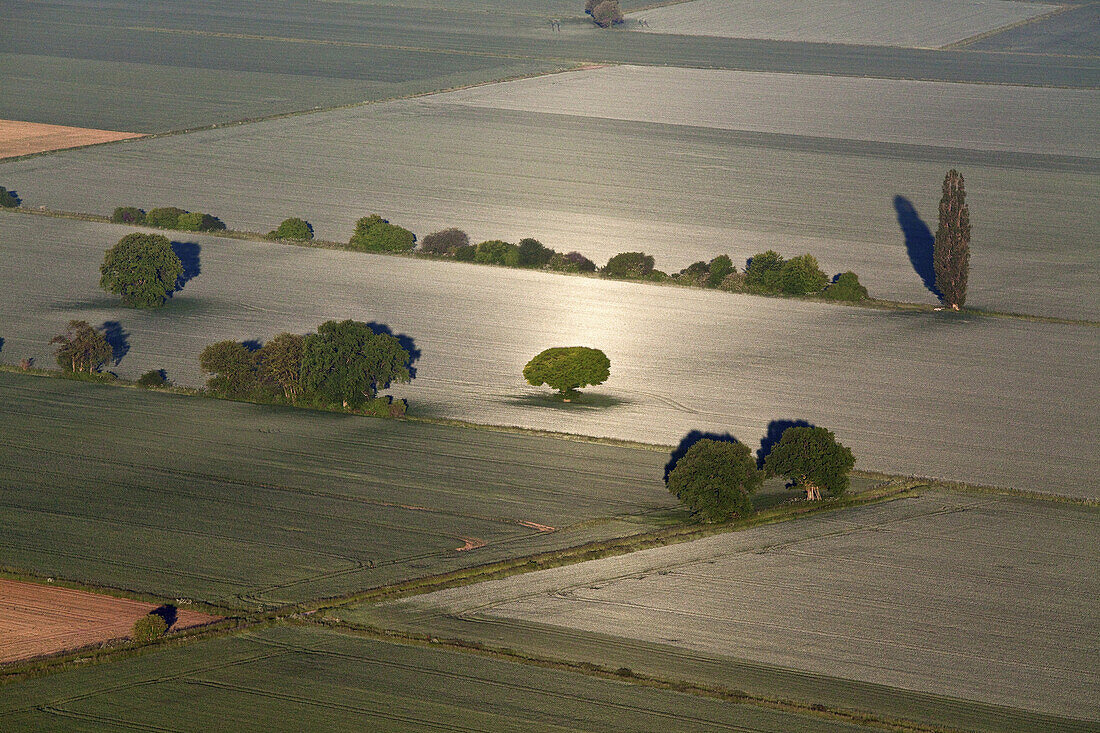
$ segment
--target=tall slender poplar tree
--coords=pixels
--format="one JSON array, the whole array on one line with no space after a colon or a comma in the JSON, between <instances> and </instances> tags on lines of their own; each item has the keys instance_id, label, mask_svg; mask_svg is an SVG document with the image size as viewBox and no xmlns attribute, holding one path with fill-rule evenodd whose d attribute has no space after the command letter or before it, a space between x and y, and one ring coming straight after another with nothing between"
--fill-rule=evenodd
<instances>
[{"instance_id":1,"label":"tall slender poplar tree","mask_svg":"<svg viewBox=\"0 0 1100 733\"><path fill-rule=\"evenodd\" d=\"M934 241L933 260L936 288L940 291L942 302L957 311L965 302L970 259L969 244L971 231L968 206L965 201L964 178L958 171L952 169L946 174L943 186L943 193L939 207L939 224Z\"/></svg>"}]
</instances>

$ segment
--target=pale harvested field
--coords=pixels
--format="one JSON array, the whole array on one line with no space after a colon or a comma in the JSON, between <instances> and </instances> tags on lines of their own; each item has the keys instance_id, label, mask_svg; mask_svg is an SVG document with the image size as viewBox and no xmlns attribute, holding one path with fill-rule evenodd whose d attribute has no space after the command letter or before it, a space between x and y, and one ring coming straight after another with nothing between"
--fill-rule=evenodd
<instances>
[{"instance_id":1,"label":"pale harvested field","mask_svg":"<svg viewBox=\"0 0 1100 733\"><path fill-rule=\"evenodd\" d=\"M1100 619L1094 603L1100 588L1097 570L1100 517L1096 509L998 497L928 493L920 497L792 522L420 596L380 607L378 612L457 614L486 625L549 624L583 634L595 633L620 637L625 645L639 642L669 645L714 658L735 658L837 677L1092 720L1100 720ZM355 620L354 610L340 615Z\"/></svg>"},{"instance_id":2,"label":"pale harvested field","mask_svg":"<svg viewBox=\"0 0 1100 733\"><path fill-rule=\"evenodd\" d=\"M141 133L134 133L72 127L11 120L0 120L0 159L28 154L141 137Z\"/></svg>"},{"instance_id":3,"label":"pale harvested field","mask_svg":"<svg viewBox=\"0 0 1100 733\"><path fill-rule=\"evenodd\" d=\"M328 319L376 320L412 337L422 353L413 383L391 391L409 397L415 410L447 417L673 444L692 429L727 430L754 446L771 420L801 418L830 427L855 450L863 468L943 477L1081 496L1100 496L1097 486L1100 386L1100 328L928 313L903 313L440 262L205 237L187 237L200 246L201 271L163 310L129 310L97 288L102 253L131 228L0 212L0 257L9 264L0 298L1 359L12 364L29 355L45 366L53 364L48 341L73 317L98 325L115 320L128 336L129 351L113 369L127 378L161 367L180 384L201 385L197 356L207 344L222 339L268 339L281 331L306 332ZM580 343L604 349L612 361L612 378L593 391L611 403L599 409L576 404L566 409L539 402L520 376L523 365L544 347Z\"/></svg>"},{"instance_id":4,"label":"pale harvested field","mask_svg":"<svg viewBox=\"0 0 1100 733\"><path fill-rule=\"evenodd\" d=\"M1049 13L1059 7L1054 4L992 0L954 0L950 2L927 0L783 0L763 3L751 0L695 0L631 14L631 18L644 18L649 26L637 29L651 33L814 42L928 48L937 48L989 31Z\"/></svg>"},{"instance_id":5,"label":"pale harvested field","mask_svg":"<svg viewBox=\"0 0 1100 733\"><path fill-rule=\"evenodd\" d=\"M62 652L129 636L134 623L158 605L47 585L21 582L0 578L0 663L9 662ZM214 616L179 608L173 630L207 624L219 619Z\"/></svg>"},{"instance_id":6,"label":"pale harvested field","mask_svg":"<svg viewBox=\"0 0 1100 733\"><path fill-rule=\"evenodd\" d=\"M820 138L843 139L996 151L1007 151L1100 158L1100 91L1000 85L986 85L697 69L616 66L482 86L430 97L426 101L492 108Z\"/></svg>"},{"instance_id":7,"label":"pale harvested field","mask_svg":"<svg viewBox=\"0 0 1100 733\"><path fill-rule=\"evenodd\" d=\"M69 152L0 165L2 185L18 190L27 205L109 214L117 205L176 206L217 214L232 228L269 232L286 216L306 216L322 238L347 241L357 218L376 211L422 235L451 225L466 229L475 240L535 236L560 251L580 250L601 264L616 252L641 249L655 255L659 269L673 271L724 252L739 262L769 247L789 256L812 251L829 274L852 269L877 297L935 303L912 267L894 203L897 195L911 201L931 238L945 170L957 166L966 177L973 232L969 304L990 309L1100 319L1100 264L1094 243L1100 240L1100 218L1091 215L1100 196L1100 170L1094 160L799 137L440 104L440 100L411 100Z\"/></svg>"}]
</instances>

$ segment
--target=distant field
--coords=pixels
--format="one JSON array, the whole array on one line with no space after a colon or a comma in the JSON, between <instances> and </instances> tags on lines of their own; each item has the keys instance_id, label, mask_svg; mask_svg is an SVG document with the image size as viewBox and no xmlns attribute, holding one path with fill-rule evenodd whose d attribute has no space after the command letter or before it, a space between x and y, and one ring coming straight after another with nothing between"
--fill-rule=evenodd
<instances>
[{"instance_id":1,"label":"distant field","mask_svg":"<svg viewBox=\"0 0 1100 733\"><path fill-rule=\"evenodd\" d=\"M322 629L283 626L258 630L150 653L109 664L69 670L0 687L0 727L7 731L116 731L140 729L263 731L280 730L339 731L495 731L645 733L655 731L771 733L796 730L808 733L840 733L865 729L828 720L589 677L579 674L424 647L396 645Z\"/></svg>"},{"instance_id":2,"label":"distant field","mask_svg":"<svg viewBox=\"0 0 1100 733\"><path fill-rule=\"evenodd\" d=\"M585 658L615 666L653 644L653 659L640 668L651 671L671 646L689 656L682 673L700 669L690 658L712 659L716 668L758 664L1100 722L1100 683L1095 666L1100 628L1092 601L1100 591L1100 577L1088 570L1100 537L1100 510L1007 498L930 492L915 498L717 536L692 542L420 596L377 606L334 610L343 620L403 624L436 634L458 633L528 650L564 638L562 651L589 638L619 640L621 658L600 640ZM829 697L831 683L823 682L818 694ZM430 621L429 611L447 617ZM960 718L952 727L969 728ZM871 697L860 704L875 707Z\"/></svg>"},{"instance_id":3,"label":"distant field","mask_svg":"<svg viewBox=\"0 0 1100 733\"><path fill-rule=\"evenodd\" d=\"M970 305L993 309L1100 320L1099 267L1094 244L1100 240L1100 220L1088 215L1100 194L1098 159L825 139L483 108L448 103L450 94L436 98L403 101L80 151L0 165L0 184L19 191L27 205L108 214L118 205L177 206L218 214L233 228L268 232L287 216L306 216L322 238L347 241L357 218L376 212L423 235L451 225L466 229L475 240L534 236L560 251L579 250L601 264L616 252L641 249L655 255L659 269L673 271L726 252L742 265L747 257L770 248L789 256L811 251L830 274L853 269L876 297L935 303L911 265L906 243L931 240L944 173L955 166L965 174L973 227ZM899 196L915 207L916 219L901 227L896 202ZM1096 136L1085 129L1074 144L1085 145ZM1042 116L1060 119L1053 109Z\"/></svg>"},{"instance_id":4,"label":"distant field","mask_svg":"<svg viewBox=\"0 0 1100 733\"><path fill-rule=\"evenodd\" d=\"M617 66L490 85L430 97L427 101L481 107L787 135L991 151L1008 151L1084 157L1100 162L1100 128L1095 114L1100 107L1100 91L964 84L710 70ZM654 97L663 101L655 107Z\"/></svg>"},{"instance_id":5,"label":"distant field","mask_svg":"<svg viewBox=\"0 0 1100 733\"><path fill-rule=\"evenodd\" d=\"M790 0L763 3L752 0L694 0L639 12L633 17L646 19L648 26L639 29L651 33L769 39L776 40L931 48L939 47L1000 27L1023 21L1055 10L1057 5L1026 2L967 0L939 3L917 0L884 3L877 0Z\"/></svg>"},{"instance_id":6,"label":"distant field","mask_svg":"<svg viewBox=\"0 0 1100 733\"><path fill-rule=\"evenodd\" d=\"M10 157L137 137L138 135L131 133L30 123L16 120L0 120L0 158Z\"/></svg>"},{"instance_id":7,"label":"distant field","mask_svg":"<svg viewBox=\"0 0 1100 733\"><path fill-rule=\"evenodd\" d=\"M586 443L148 393L10 374L0 374L0 566L64 579L244 608L303 600L646 530L676 503L661 481L667 454Z\"/></svg>"},{"instance_id":8,"label":"distant field","mask_svg":"<svg viewBox=\"0 0 1100 733\"><path fill-rule=\"evenodd\" d=\"M219 339L265 340L282 331L308 332L326 320L351 318L382 323L413 338L421 354L414 382L390 391L408 397L415 413L675 445L691 429L730 431L754 447L772 420L801 418L828 426L853 447L864 469L944 477L1080 496L1100 496L1095 482L1100 414L1084 407L1100 401L1100 328L929 313L904 313L496 268L198 236L183 238L197 245L200 270L163 310L130 310L97 288L103 253L131 228L0 212L0 257L7 263L6 288L0 288L0 358L11 365L28 356L51 366L50 340L71 317L106 324L126 339L128 350L113 370L130 378L160 367L181 384L199 385L198 356L204 346ZM522 366L541 349L565 343L602 347L613 362L610 380L591 391L595 404L549 404L521 379Z\"/></svg>"},{"instance_id":9,"label":"distant field","mask_svg":"<svg viewBox=\"0 0 1100 733\"><path fill-rule=\"evenodd\" d=\"M20 582L0 578L0 663L57 653L128 636L135 622L155 609L156 605L41 584ZM182 609L176 611L171 629L176 630L217 621L218 617Z\"/></svg>"},{"instance_id":10,"label":"distant field","mask_svg":"<svg viewBox=\"0 0 1100 733\"><path fill-rule=\"evenodd\" d=\"M1086 2L1079 6L1038 21L1009 29L964 45L969 50L1015 52L1039 54L1090 56L1100 56L1100 3Z\"/></svg>"}]
</instances>

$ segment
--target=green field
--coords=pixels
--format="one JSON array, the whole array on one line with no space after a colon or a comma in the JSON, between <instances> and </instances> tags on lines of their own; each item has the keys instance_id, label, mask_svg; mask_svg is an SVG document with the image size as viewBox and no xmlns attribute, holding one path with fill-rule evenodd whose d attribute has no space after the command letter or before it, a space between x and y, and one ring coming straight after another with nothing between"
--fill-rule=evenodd
<instances>
[{"instance_id":1,"label":"green field","mask_svg":"<svg viewBox=\"0 0 1100 733\"><path fill-rule=\"evenodd\" d=\"M375 641L327 630L284 626L264 629L146 654L140 657L0 686L0 729L11 731L231 730L236 731L308 730L313 731L509 731L626 733L655 731L773 733L796 730L808 733L838 733L863 729L821 717L767 709L461 653Z\"/></svg>"},{"instance_id":2,"label":"green field","mask_svg":"<svg viewBox=\"0 0 1100 733\"><path fill-rule=\"evenodd\" d=\"M647 530L666 518L675 501L661 482L666 453L565 440L235 403L5 373L0 381L0 567L172 598L183 597L235 608L254 608L346 593L391 582ZM468 543L485 546L458 552Z\"/></svg>"}]
</instances>

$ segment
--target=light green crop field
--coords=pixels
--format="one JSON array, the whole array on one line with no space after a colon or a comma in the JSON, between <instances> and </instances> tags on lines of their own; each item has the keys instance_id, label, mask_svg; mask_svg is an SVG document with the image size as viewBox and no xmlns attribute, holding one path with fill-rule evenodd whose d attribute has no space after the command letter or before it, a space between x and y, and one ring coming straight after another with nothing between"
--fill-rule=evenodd
<instances>
[{"instance_id":1,"label":"light green crop field","mask_svg":"<svg viewBox=\"0 0 1100 733\"><path fill-rule=\"evenodd\" d=\"M431 648L396 645L323 629L282 626L147 653L139 657L0 686L0 728L6 731L230 730L243 732L280 730L321 731L497 731L647 733L654 731L770 733L799 730L808 733L840 733L864 729L816 716L774 710L585 676L580 674Z\"/></svg>"},{"instance_id":2,"label":"light green crop field","mask_svg":"<svg viewBox=\"0 0 1100 733\"><path fill-rule=\"evenodd\" d=\"M245 404L3 373L0 381L0 567L171 598L186 598L246 609L339 594L396 581L644 531L665 520L676 501L661 483L666 453L574 441Z\"/></svg>"},{"instance_id":3,"label":"light green crop field","mask_svg":"<svg viewBox=\"0 0 1100 733\"><path fill-rule=\"evenodd\" d=\"M853 707L960 729L1025 730L1094 729L1100 714L1096 668L1100 625L1092 601L1100 591L1095 549L1100 541L1100 509L997 496L927 492L918 496L708 538L379 604L333 609L343 621L475 640L536 654L588 660L602 665L735 687L760 695L820 701L832 707Z\"/></svg>"}]
</instances>

